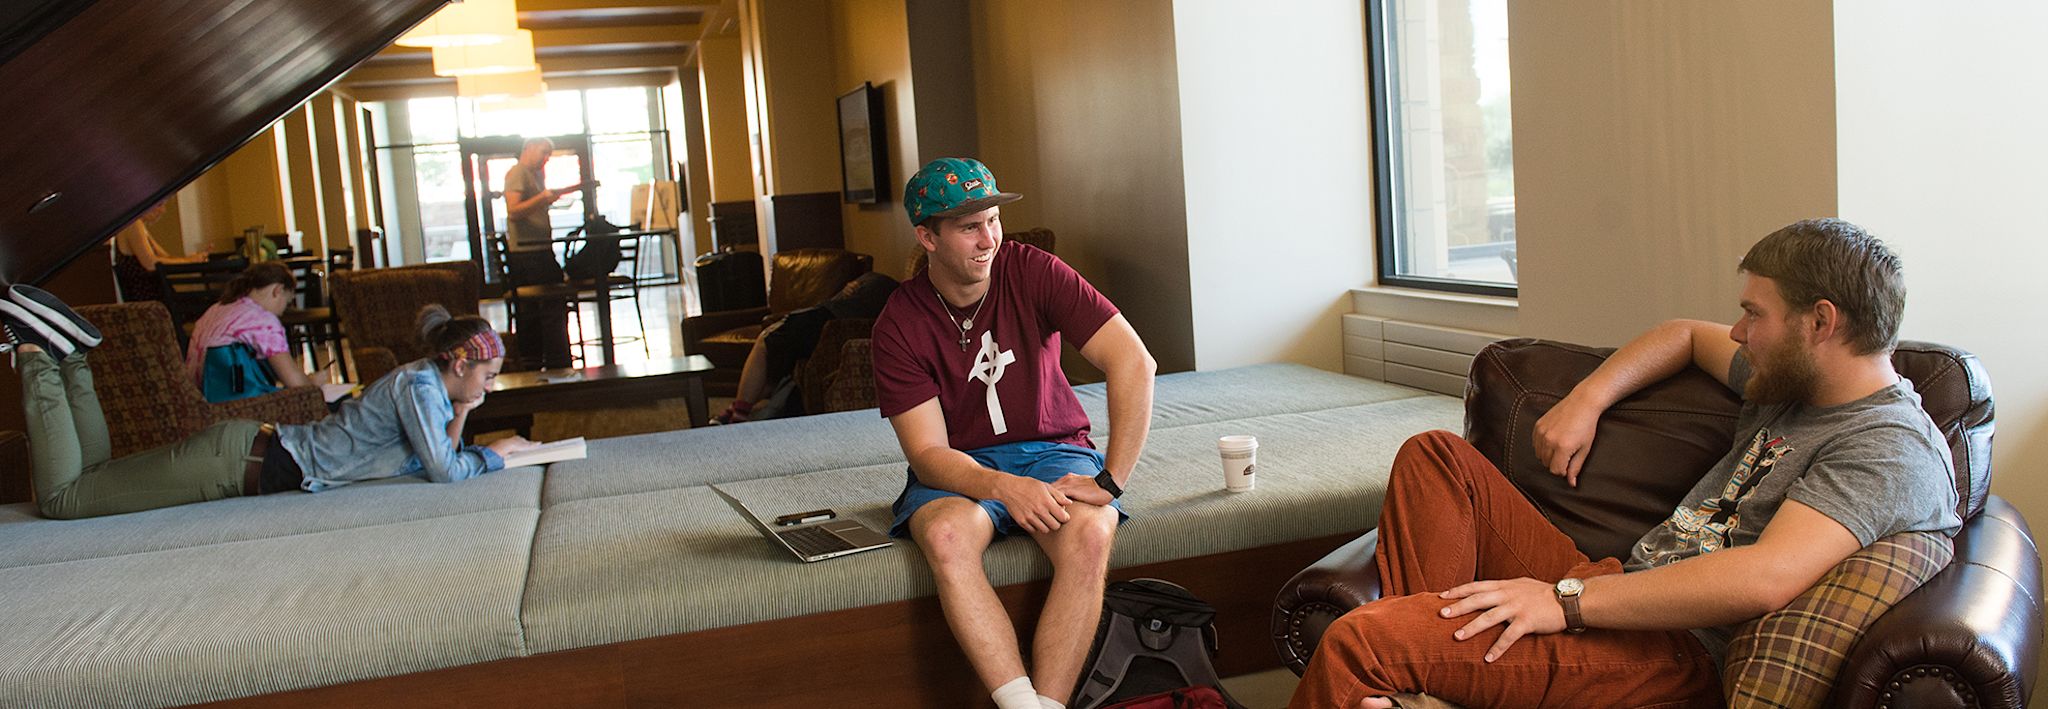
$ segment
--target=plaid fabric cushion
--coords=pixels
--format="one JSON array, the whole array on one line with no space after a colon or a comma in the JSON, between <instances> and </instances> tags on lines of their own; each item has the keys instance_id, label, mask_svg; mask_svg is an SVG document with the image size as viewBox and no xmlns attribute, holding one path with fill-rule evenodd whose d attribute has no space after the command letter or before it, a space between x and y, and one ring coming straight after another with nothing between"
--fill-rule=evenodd
<instances>
[{"instance_id":1,"label":"plaid fabric cushion","mask_svg":"<svg viewBox=\"0 0 2048 709\"><path fill-rule=\"evenodd\" d=\"M1953 556L1952 539L1936 533L1908 532L1881 539L1845 560L1785 608L1742 625L1729 647L1722 674L1723 688L1730 707L1821 707L1853 646L1873 621L1947 565Z\"/></svg>"},{"instance_id":2,"label":"plaid fabric cushion","mask_svg":"<svg viewBox=\"0 0 2048 709\"><path fill-rule=\"evenodd\" d=\"M846 340L842 346L840 363L837 368L839 375L832 378L827 388L824 407L820 412L834 412L873 408L877 405L872 363L871 339L864 338Z\"/></svg>"},{"instance_id":3,"label":"plaid fabric cushion","mask_svg":"<svg viewBox=\"0 0 2048 709\"><path fill-rule=\"evenodd\" d=\"M113 457L117 457L181 440L217 420L185 368L177 333L168 311L162 302L146 301L134 303L79 306L78 313L101 330L105 341L88 353L88 360L109 433Z\"/></svg>"}]
</instances>

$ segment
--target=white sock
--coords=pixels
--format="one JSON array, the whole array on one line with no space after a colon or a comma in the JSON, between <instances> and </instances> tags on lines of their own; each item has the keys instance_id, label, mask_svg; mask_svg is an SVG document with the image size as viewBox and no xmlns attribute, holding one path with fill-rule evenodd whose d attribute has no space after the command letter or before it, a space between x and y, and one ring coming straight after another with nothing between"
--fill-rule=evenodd
<instances>
[{"instance_id":1,"label":"white sock","mask_svg":"<svg viewBox=\"0 0 2048 709\"><path fill-rule=\"evenodd\" d=\"M1049 697L1040 694L1037 698L1040 705L1041 709L1067 709L1065 705Z\"/></svg>"},{"instance_id":2,"label":"white sock","mask_svg":"<svg viewBox=\"0 0 2048 709\"><path fill-rule=\"evenodd\" d=\"M999 709L1041 709L1036 691L1032 685L1028 676L1020 676L994 689L991 695Z\"/></svg>"}]
</instances>

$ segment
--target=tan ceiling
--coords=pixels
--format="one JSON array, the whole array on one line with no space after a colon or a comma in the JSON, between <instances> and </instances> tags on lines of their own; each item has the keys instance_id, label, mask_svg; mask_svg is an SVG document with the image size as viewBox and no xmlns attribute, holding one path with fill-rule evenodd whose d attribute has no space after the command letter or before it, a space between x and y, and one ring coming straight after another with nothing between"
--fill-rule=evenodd
<instances>
[{"instance_id":1,"label":"tan ceiling","mask_svg":"<svg viewBox=\"0 0 2048 709\"><path fill-rule=\"evenodd\" d=\"M550 89L665 84L676 77L679 69L693 63L698 39L732 31L736 0L517 0L520 27L533 31L536 56ZM340 90L367 101L454 94L454 80L432 74L430 50L393 45L360 64L339 80Z\"/></svg>"}]
</instances>

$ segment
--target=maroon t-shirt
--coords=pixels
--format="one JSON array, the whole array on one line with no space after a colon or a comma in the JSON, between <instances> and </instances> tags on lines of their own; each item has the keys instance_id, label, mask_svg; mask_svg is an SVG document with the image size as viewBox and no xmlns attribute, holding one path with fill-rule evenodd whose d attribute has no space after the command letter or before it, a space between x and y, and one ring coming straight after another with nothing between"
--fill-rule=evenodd
<instances>
[{"instance_id":1,"label":"maroon t-shirt","mask_svg":"<svg viewBox=\"0 0 2048 709\"><path fill-rule=\"evenodd\" d=\"M959 325L974 310L948 312L925 271L918 272L895 291L874 325L872 352L880 412L885 418L901 414L937 396L944 415L951 447L963 451L1022 441L1044 441L1093 447L1088 435L1091 426L1060 366L1060 347L1063 339L1081 348L1118 310L1074 270L1050 254L1021 242L1004 242L995 257L985 301L966 333L969 342L963 352Z\"/></svg>"}]
</instances>

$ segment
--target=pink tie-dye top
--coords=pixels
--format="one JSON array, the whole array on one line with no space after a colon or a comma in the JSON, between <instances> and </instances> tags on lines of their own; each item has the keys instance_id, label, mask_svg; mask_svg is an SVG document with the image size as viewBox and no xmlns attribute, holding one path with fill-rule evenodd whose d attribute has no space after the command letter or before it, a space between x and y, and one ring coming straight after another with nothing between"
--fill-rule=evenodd
<instances>
[{"instance_id":1,"label":"pink tie-dye top","mask_svg":"<svg viewBox=\"0 0 2048 709\"><path fill-rule=\"evenodd\" d=\"M217 304L209 308L196 323L186 356L186 365L189 375L196 384L202 382L206 349L238 342L248 344L259 358L266 359L272 355L290 352L290 347L286 332L279 318L247 296L230 304Z\"/></svg>"}]
</instances>

